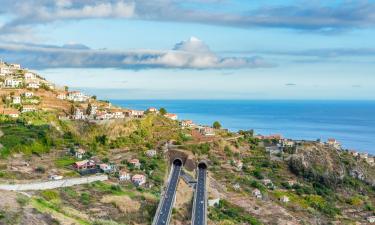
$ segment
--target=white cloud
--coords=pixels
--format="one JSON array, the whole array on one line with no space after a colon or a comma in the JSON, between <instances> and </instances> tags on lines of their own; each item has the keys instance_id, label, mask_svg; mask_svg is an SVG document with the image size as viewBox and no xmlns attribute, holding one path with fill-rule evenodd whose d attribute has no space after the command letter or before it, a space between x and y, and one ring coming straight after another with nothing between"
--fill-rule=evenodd
<instances>
[{"instance_id":1,"label":"white cloud","mask_svg":"<svg viewBox=\"0 0 375 225\"><path fill-rule=\"evenodd\" d=\"M249 68L270 67L274 65L266 62L260 57L221 57L209 50L208 46L202 41L194 37L179 43L171 50L161 50L157 51L153 50L119 51L99 50L93 50L83 45L75 43L62 46L64 47L39 45L10 43L6 44L0 44L0 54L4 56L6 60L17 61L33 68L78 67L87 67L135 69L158 68L204 69L230 69Z\"/></svg>"}]
</instances>

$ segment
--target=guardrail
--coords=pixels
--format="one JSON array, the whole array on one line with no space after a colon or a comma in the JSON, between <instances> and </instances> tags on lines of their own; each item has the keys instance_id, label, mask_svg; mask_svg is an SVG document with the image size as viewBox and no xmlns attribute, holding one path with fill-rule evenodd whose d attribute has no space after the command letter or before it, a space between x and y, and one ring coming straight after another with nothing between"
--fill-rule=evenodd
<instances>
[{"instance_id":1,"label":"guardrail","mask_svg":"<svg viewBox=\"0 0 375 225\"><path fill-rule=\"evenodd\" d=\"M166 187L163 191L161 195L161 199L160 201L153 220L152 225L158 225L158 224L160 217L161 214L160 213L161 210L164 205L166 198L164 197L166 197L165 193L168 192L169 187L171 183L170 182L173 174L176 168L176 167L173 162L172 164L172 168L168 178ZM175 203L176 197L177 183L176 186L176 187L173 193L173 196L169 196L173 198L173 199L169 209L167 220L164 224L169 224L170 222L173 206ZM178 183L178 177L179 179L180 175L182 168L182 164L179 168L177 181Z\"/></svg>"},{"instance_id":2,"label":"guardrail","mask_svg":"<svg viewBox=\"0 0 375 225\"><path fill-rule=\"evenodd\" d=\"M17 191L39 190L53 189L57 188L66 187L83 184L91 183L97 181L103 181L108 180L108 176L106 175L100 175L98 176L93 176L77 178L74 178L58 180L51 181L39 182L24 184L1 184L0 186L0 190Z\"/></svg>"}]
</instances>

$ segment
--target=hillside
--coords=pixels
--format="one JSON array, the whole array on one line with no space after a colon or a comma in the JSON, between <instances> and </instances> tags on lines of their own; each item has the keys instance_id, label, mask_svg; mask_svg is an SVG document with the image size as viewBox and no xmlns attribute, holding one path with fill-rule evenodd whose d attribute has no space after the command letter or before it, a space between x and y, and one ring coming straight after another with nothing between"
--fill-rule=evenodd
<instances>
[{"instance_id":1,"label":"hillside","mask_svg":"<svg viewBox=\"0 0 375 225\"><path fill-rule=\"evenodd\" d=\"M224 129L196 125L191 121L177 121L177 115L168 113L163 109L158 110L151 107L145 111L123 109L76 91L69 92L67 87L60 88L45 80L39 75L23 69L19 65L3 64L1 68L7 68L7 73L0 76L2 80L0 112L0 184L24 184L70 178L83 178L100 173L108 175L108 180L46 190L35 190L23 192L0 191L3 197L0 202L0 224L150 224L155 213L162 189L170 169L169 162L176 155L185 160L185 172L194 177L195 162L205 159L209 166L209 224L227 225L238 224L366 224L375 213L375 170L373 157L366 154L344 150L334 139L324 143L317 141L298 141L285 139L278 135L266 136L255 135L251 130L232 133ZM193 189L181 178L171 224L190 224ZM14 87L9 80L20 81ZM136 181L133 177L142 178Z\"/></svg>"}]
</instances>

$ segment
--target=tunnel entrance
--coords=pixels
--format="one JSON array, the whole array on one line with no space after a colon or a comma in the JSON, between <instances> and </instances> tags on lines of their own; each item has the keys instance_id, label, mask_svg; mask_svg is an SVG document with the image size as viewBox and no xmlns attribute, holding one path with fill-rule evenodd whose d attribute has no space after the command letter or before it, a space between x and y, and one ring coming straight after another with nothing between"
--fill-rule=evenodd
<instances>
[{"instance_id":1,"label":"tunnel entrance","mask_svg":"<svg viewBox=\"0 0 375 225\"><path fill-rule=\"evenodd\" d=\"M174 160L173 163L175 166L182 166L182 164L183 164L181 159L178 158Z\"/></svg>"},{"instance_id":2,"label":"tunnel entrance","mask_svg":"<svg viewBox=\"0 0 375 225\"><path fill-rule=\"evenodd\" d=\"M207 169L207 164L205 162L201 162L198 164L198 168L201 169Z\"/></svg>"}]
</instances>

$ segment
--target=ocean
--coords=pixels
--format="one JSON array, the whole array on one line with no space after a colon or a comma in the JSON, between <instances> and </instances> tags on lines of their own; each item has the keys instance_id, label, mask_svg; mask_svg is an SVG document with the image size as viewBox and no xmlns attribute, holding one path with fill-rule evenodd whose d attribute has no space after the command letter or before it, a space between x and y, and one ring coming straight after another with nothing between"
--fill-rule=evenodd
<instances>
[{"instance_id":1,"label":"ocean","mask_svg":"<svg viewBox=\"0 0 375 225\"><path fill-rule=\"evenodd\" d=\"M253 129L257 133L266 135L278 133L288 138L310 140L334 138L341 142L344 148L375 154L375 101L302 101L298 100L294 101L258 100L111 100L112 104L128 108L144 110L150 107L154 107L158 108L163 107L169 112L178 114L179 119L192 119L195 123L211 125L215 121L219 121L223 127L233 131Z\"/></svg>"}]
</instances>

